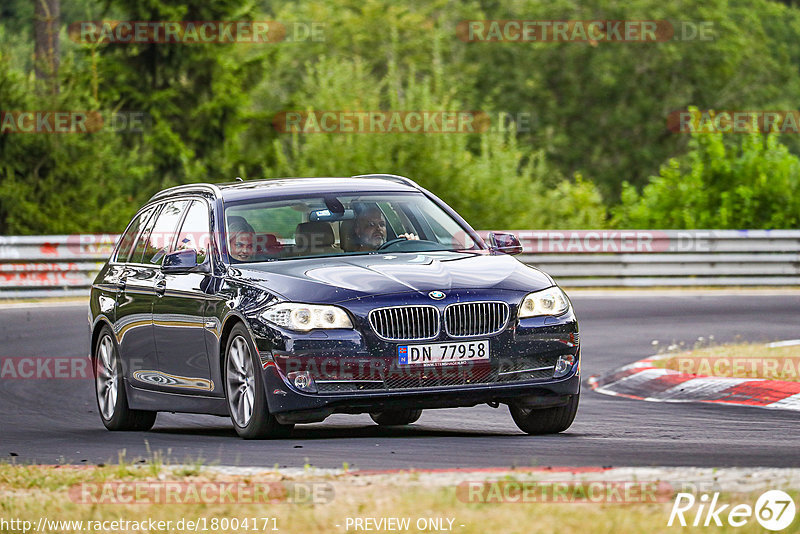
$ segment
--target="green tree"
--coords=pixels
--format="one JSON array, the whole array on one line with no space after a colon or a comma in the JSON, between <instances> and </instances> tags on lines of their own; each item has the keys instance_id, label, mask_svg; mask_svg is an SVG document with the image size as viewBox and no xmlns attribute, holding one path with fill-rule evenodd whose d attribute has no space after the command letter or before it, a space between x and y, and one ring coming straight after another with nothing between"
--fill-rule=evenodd
<instances>
[{"instance_id":1,"label":"green tree","mask_svg":"<svg viewBox=\"0 0 800 534\"><path fill-rule=\"evenodd\" d=\"M794 109L800 92L800 75L797 68L800 58L800 11L768 0L687 2L663 2L656 0L632 0L627 2L556 0L523 0L509 3L486 2L474 19L607 20L668 20L674 25L678 38L691 35L691 26L704 24L712 30L713 40L675 40L651 43L578 42L464 43L464 80L472 81L475 95L492 99L499 110L533 112L536 118L532 132L521 134L521 146L546 149L549 160L565 175L577 171L597 183L609 203L617 203L623 180L641 188L665 160L687 151L687 137L670 133L666 128L666 115L691 105L704 109ZM782 140L796 152L800 147L795 135Z\"/></svg>"},{"instance_id":2,"label":"green tree","mask_svg":"<svg viewBox=\"0 0 800 534\"><path fill-rule=\"evenodd\" d=\"M573 183L558 176L547 164L541 152L527 158L519 148L512 131L476 134L479 148L476 152L470 149L470 134L354 133L290 133L274 142L275 164L264 166L263 173L266 177L323 175L342 176L372 172L386 172L406 175L441 196L477 228L527 228L595 226L603 224L604 210L600 196L591 183L578 179ZM369 74L362 61L345 62L325 58L307 66L298 100L306 103L306 110L463 110L453 91L436 84L432 78L417 79L414 71L405 76L390 73L379 81Z\"/></svg>"},{"instance_id":3,"label":"green tree","mask_svg":"<svg viewBox=\"0 0 800 534\"><path fill-rule=\"evenodd\" d=\"M206 180L216 181L233 179L240 163L239 135L250 107L247 91L265 73L259 55L246 60L236 44L214 43L118 43L83 46L87 55L93 47L98 55L96 74L100 101L121 104L124 108L149 113L153 127L145 133L142 143L152 148L154 175L147 185L148 193L176 184ZM100 14L102 19L112 12L117 19L139 21L227 21L254 20L253 6L234 0L196 0L177 3L166 1L110 0L108 9Z\"/></svg>"},{"instance_id":4,"label":"green tree","mask_svg":"<svg viewBox=\"0 0 800 534\"><path fill-rule=\"evenodd\" d=\"M116 132L105 129L94 133L35 134L31 133L3 133L0 139L0 234L59 234L121 231L138 203L137 185L144 183L153 171L146 163L147 150L133 152L125 147L123 136ZM6 112L16 110L90 110L91 100L85 79L62 86L62 91L57 95L38 96L35 91L35 81L12 68L7 58L0 54L0 99ZM68 60L61 70L66 73L76 72Z\"/></svg>"},{"instance_id":5,"label":"green tree","mask_svg":"<svg viewBox=\"0 0 800 534\"><path fill-rule=\"evenodd\" d=\"M723 142L723 134L692 134L689 153L685 157L672 159L661 168L659 175L652 178L640 195L631 184L624 184L621 204L613 210L613 225L625 228L719 228L758 229L795 228L800 224L800 160L781 144L776 135L749 134L742 137L740 143L730 146Z\"/></svg>"}]
</instances>

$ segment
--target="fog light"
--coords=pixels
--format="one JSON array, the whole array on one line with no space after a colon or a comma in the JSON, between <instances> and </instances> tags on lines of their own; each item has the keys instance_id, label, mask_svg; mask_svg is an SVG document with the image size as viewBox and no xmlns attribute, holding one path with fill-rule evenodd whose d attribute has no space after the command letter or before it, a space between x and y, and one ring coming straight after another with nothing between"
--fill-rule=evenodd
<instances>
[{"instance_id":1,"label":"fog light","mask_svg":"<svg viewBox=\"0 0 800 534\"><path fill-rule=\"evenodd\" d=\"M573 366L575 362L575 356L571 354L560 355L555 366L554 378L562 377L569 373Z\"/></svg>"},{"instance_id":2,"label":"fog light","mask_svg":"<svg viewBox=\"0 0 800 534\"><path fill-rule=\"evenodd\" d=\"M307 370L302 372L294 372L288 373L287 377L292 384L299 390L306 392L315 393L317 392L317 388L312 376Z\"/></svg>"}]
</instances>

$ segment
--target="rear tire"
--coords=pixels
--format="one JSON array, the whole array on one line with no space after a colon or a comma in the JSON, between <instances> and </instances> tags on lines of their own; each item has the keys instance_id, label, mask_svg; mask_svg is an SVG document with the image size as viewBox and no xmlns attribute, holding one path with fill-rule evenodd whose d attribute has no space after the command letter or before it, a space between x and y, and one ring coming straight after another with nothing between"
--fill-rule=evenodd
<instances>
[{"instance_id":1,"label":"rear tire","mask_svg":"<svg viewBox=\"0 0 800 534\"><path fill-rule=\"evenodd\" d=\"M157 416L157 412L140 410L133 410L129 408L123 377L123 369L112 331L106 324L101 330L95 348L93 360L93 367L97 405L104 426L110 431L146 431L152 428Z\"/></svg>"},{"instance_id":2,"label":"rear tire","mask_svg":"<svg viewBox=\"0 0 800 534\"><path fill-rule=\"evenodd\" d=\"M525 408L515 405L509 405L509 409L513 419L519 429L531 435L538 435L558 433L568 429L571 425L576 415L578 407L580 394L576 394L571 396L567 404L562 406L547 408Z\"/></svg>"},{"instance_id":3,"label":"rear tire","mask_svg":"<svg viewBox=\"0 0 800 534\"><path fill-rule=\"evenodd\" d=\"M237 433L242 439L259 439L285 437L289 435L294 426L293 424L280 424L273 415L269 413L264 383L260 375L261 367L257 350L244 326L240 323L234 326L230 333L225 353L224 370L224 381L226 398L232 422Z\"/></svg>"},{"instance_id":4,"label":"rear tire","mask_svg":"<svg viewBox=\"0 0 800 534\"><path fill-rule=\"evenodd\" d=\"M397 426L410 424L416 422L420 417L422 413L421 409L403 409L399 410L390 410L379 412L374 412L370 413L370 416L374 422L381 426Z\"/></svg>"}]
</instances>

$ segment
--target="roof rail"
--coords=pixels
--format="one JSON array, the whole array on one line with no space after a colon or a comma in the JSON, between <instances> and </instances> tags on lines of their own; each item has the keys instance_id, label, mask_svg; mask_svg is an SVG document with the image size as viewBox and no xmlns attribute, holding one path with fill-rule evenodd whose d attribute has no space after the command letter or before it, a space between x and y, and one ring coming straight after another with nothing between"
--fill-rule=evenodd
<instances>
[{"instance_id":1,"label":"roof rail","mask_svg":"<svg viewBox=\"0 0 800 534\"><path fill-rule=\"evenodd\" d=\"M209 192L217 196L221 195L221 190L216 185L209 183L195 183L191 184L186 184L172 187L156 193L148 200L151 201L178 193L187 193L199 191Z\"/></svg>"},{"instance_id":2,"label":"roof rail","mask_svg":"<svg viewBox=\"0 0 800 534\"><path fill-rule=\"evenodd\" d=\"M420 187L417 183L410 179L399 175L378 173L377 174L373 174L355 175L350 178L375 178L388 180L407 185L419 189Z\"/></svg>"}]
</instances>

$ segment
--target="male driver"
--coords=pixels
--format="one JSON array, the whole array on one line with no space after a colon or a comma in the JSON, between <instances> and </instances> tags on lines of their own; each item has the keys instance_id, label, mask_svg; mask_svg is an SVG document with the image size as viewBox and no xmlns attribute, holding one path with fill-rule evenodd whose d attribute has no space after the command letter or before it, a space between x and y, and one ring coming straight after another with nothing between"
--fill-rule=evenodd
<instances>
[{"instance_id":1,"label":"male driver","mask_svg":"<svg viewBox=\"0 0 800 534\"><path fill-rule=\"evenodd\" d=\"M377 206L374 205L367 208L356 217L354 225L354 231L355 241L357 246L355 251L374 251L383 244L386 240L387 235L386 222L382 212ZM412 233L398 234L398 238L405 238L409 240L419 240L418 236Z\"/></svg>"},{"instance_id":2,"label":"male driver","mask_svg":"<svg viewBox=\"0 0 800 534\"><path fill-rule=\"evenodd\" d=\"M228 218L229 253L232 258L241 262L251 261L254 255L255 237L255 231L251 225L242 217L238 216L233 216Z\"/></svg>"}]
</instances>

